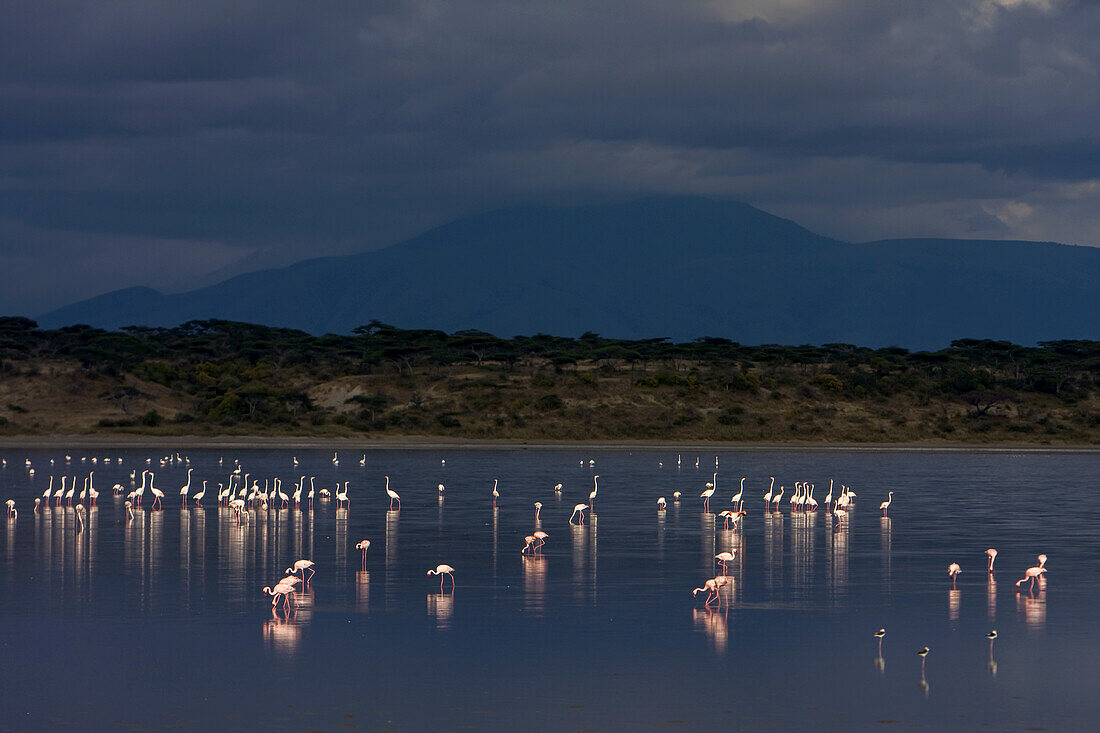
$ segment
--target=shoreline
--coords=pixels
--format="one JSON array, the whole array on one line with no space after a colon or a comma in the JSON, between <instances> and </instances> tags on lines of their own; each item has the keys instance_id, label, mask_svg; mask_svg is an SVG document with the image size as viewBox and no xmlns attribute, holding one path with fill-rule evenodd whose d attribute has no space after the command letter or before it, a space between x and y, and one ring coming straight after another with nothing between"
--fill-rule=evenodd
<instances>
[{"instance_id":1,"label":"shoreline","mask_svg":"<svg viewBox=\"0 0 1100 733\"><path fill-rule=\"evenodd\" d=\"M428 436L407 436L362 440L347 437L237 436L169 436L137 435L119 436L46 435L21 437L10 436L0 437L0 450L21 448L36 449L55 447L82 448L138 448L156 445L166 448L317 449L333 447L366 451L387 450L533 450L552 450L576 448L625 451L636 450L674 449L682 451L720 450L725 451L823 452L842 451L875 452L1025 452L1100 453L1100 446L963 443L856 443L808 442L804 443L663 441L659 440L580 440L451 439Z\"/></svg>"}]
</instances>

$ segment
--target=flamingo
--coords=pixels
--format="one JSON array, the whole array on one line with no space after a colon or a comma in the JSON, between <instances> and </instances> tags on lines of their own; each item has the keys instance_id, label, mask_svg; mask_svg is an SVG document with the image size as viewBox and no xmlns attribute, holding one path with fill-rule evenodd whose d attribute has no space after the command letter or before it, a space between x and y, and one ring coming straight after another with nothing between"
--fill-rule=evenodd
<instances>
[{"instance_id":1,"label":"flamingo","mask_svg":"<svg viewBox=\"0 0 1100 733\"><path fill-rule=\"evenodd\" d=\"M536 522L540 521L540 513L542 506L541 502L534 502L535 514L535 520Z\"/></svg>"},{"instance_id":2,"label":"flamingo","mask_svg":"<svg viewBox=\"0 0 1100 733\"><path fill-rule=\"evenodd\" d=\"M833 486L834 480L830 478L830 485L829 490L825 499L825 503L826 511L829 511L830 505L832 501L833 493Z\"/></svg>"},{"instance_id":3,"label":"flamingo","mask_svg":"<svg viewBox=\"0 0 1100 733\"><path fill-rule=\"evenodd\" d=\"M789 508L792 513L797 510L797 506L801 497L801 482L795 482L794 487L794 492L788 500Z\"/></svg>"},{"instance_id":4,"label":"flamingo","mask_svg":"<svg viewBox=\"0 0 1100 733\"><path fill-rule=\"evenodd\" d=\"M1022 583L1030 579L1029 591L1034 589L1036 579L1048 571L1044 567L1034 566L1026 570L1024 578L1022 578L1015 583L1016 588L1019 589Z\"/></svg>"},{"instance_id":5,"label":"flamingo","mask_svg":"<svg viewBox=\"0 0 1100 733\"><path fill-rule=\"evenodd\" d=\"M386 485L385 486L385 490L390 498L390 509L393 510L393 502L396 500L398 503L399 510L401 501L399 495L394 491L389 488L389 478L388 474L385 478Z\"/></svg>"},{"instance_id":6,"label":"flamingo","mask_svg":"<svg viewBox=\"0 0 1100 733\"><path fill-rule=\"evenodd\" d=\"M366 456L365 452L364 452L362 457L359 462L360 467L361 466L365 466L366 460Z\"/></svg>"},{"instance_id":7,"label":"flamingo","mask_svg":"<svg viewBox=\"0 0 1100 733\"><path fill-rule=\"evenodd\" d=\"M990 548L985 551L985 553L988 559L988 563L987 572L991 574L994 572L994 565L995 559L998 553L995 548Z\"/></svg>"},{"instance_id":8,"label":"flamingo","mask_svg":"<svg viewBox=\"0 0 1100 733\"><path fill-rule=\"evenodd\" d=\"M1044 554L1039 554L1037 558L1040 568L1045 568L1045 563L1047 560L1047 556Z\"/></svg>"},{"instance_id":9,"label":"flamingo","mask_svg":"<svg viewBox=\"0 0 1100 733\"><path fill-rule=\"evenodd\" d=\"M588 505L584 503L580 503L575 505L573 512L570 516L569 521L572 524L573 517L579 515L579 519L578 524L583 524L584 515L583 513L585 509L588 509Z\"/></svg>"},{"instance_id":10,"label":"flamingo","mask_svg":"<svg viewBox=\"0 0 1100 733\"><path fill-rule=\"evenodd\" d=\"M77 531L82 532L85 526L84 515L85 509L83 505L78 503L75 508L75 515L77 522Z\"/></svg>"},{"instance_id":11,"label":"flamingo","mask_svg":"<svg viewBox=\"0 0 1100 733\"><path fill-rule=\"evenodd\" d=\"M593 505L598 491L598 481L599 475L594 475L593 478L594 482L594 486L593 490L589 493L589 503L590 509Z\"/></svg>"},{"instance_id":12,"label":"flamingo","mask_svg":"<svg viewBox=\"0 0 1100 733\"><path fill-rule=\"evenodd\" d=\"M364 568L366 565L366 561L367 553L371 544L369 540L364 539L359 542L355 545L355 549L361 550L362 554L362 564Z\"/></svg>"},{"instance_id":13,"label":"flamingo","mask_svg":"<svg viewBox=\"0 0 1100 733\"><path fill-rule=\"evenodd\" d=\"M740 480L740 490L731 499L731 503L735 503L738 504L738 509L742 508L741 504L744 491L744 485L746 478L742 477Z\"/></svg>"},{"instance_id":14,"label":"flamingo","mask_svg":"<svg viewBox=\"0 0 1100 733\"><path fill-rule=\"evenodd\" d=\"M500 495L498 489L498 479L494 478L494 484L492 494L494 504Z\"/></svg>"},{"instance_id":15,"label":"flamingo","mask_svg":"<svg viewBox=\"0 0 1100 733\"><path fill-rule=\"evenodd\" d=\"M879 508L883 511L883 517L887 516L888 509L892 502L892 496L893 492L891 490L889 493L888 500L881 503Z\"/></svg>"},{"instance_id":16,"label":"flamingo","mask_svg":"<svg viewBox=\"0 0 1100 733\"><path fill-rule=\"evenodd\" d=\"M954 562L949 565L948 569L948 573L952 580L953 587L955 587L957 576L961 571L959 564Z\"/></svg>"},{"instance_id":17,"label":"flamingo","mask_svg":"<svg viewBox=\"0 0 1100 733\"><path fill-rule=\"evenodd\" d=\"M179 492L181 499L181 505L186 503L188 494L190 490L191 480L191 475L194 469L189 467L187 475L187 481L181 488Z\"/></svg>"},{"instance_id":18,"label":"flamingo","mask_svg":"<svg viewBox=\"0 0 1100 733\"><path fill-rule=\"evenodd\" d=\"M74 476L71 484L69 489L65 492L64 497L67 504L71 506L74 493L75 493L76 477Z\"/></svg>"},{"instance_id":19,"label":"flamingo","mask_svg":"<svg viewBox=\"0 0 1100 733\"><path fill-rule=\"evenodd\" d=\"M682 495L680 491L674 491L673 494L673 500L678 503Z\"/></svg>"},{"instance_id":20,"label":"flamingo","mask_svg":"<svg viewBox=\"0 0 1100 733\"><path fill-rule=\"evenodd\" d=\"M540 551L541 547L546 544L545 540L550 536L545 532L540 530L533 532L533 536L537 542L535 549L536 552Z\"/></svg>"},{"instance_id":21,"label":"flamingo","mask_svg":"<svg viewBox=\"0 0 1100 733\"><path fill-rule=\"evenodd\" d=\"M442 496L445 492L445 488L444 484L440 483L438 484L437 485L437 489L438 493Z\"/></svg>"},{"instance_id":22,"label":"flamingo","mask_svg":"<svg viewBox=\"0 0 1100 733\"><path fill-rule=\"evenodd\" d=\"M697 593L706 591L709 592L705 601L705 606L709 606L715 600L720 600L717 581L714 578L706 580L703 586L692 590L693 596L697 597Z\"/></svg>"},{"instance_id":23,"label":"flamingo","mask_svg":"<svg viewBox=\"0 0 1100 733\"><path fill-rule=\"evenodd\" d=\"M203 487L201 491L197 493L192 497L196 505L201 506L201 500L205 495L207 486L207 482L205 479L203 482Z\"/></svg>"},{"instance_id":24,"label":"flamingo","mask_svg":"<svg viewBox=\"0 0 1100 733\"><path fill-rule=\"evenodd\" d=\"M154 478L152 474L150 476L150 485L149 487L150 491L154 496L154 500L151 507L154 509L158 508L158 505L161 505L161 501L165 495L164 492L154 487L152 483Z\"/></svg>"},{"instance_id":25,"label":"flamingo","mask_svg":"<svg viewBox=\"0 0 1100 733\"><path fill-rule=\"evenodd\" d=\"M17 511L15 507L15 500L9 499L5 502L7 509L7 516L11 518L17 518Z\"/></svg>"},{"instance_id":26,"label":"flamingo","mask_svg":"<svg viewBox=\"0 0 1100 733\"><path fill-rule=\"evenodd\" d=\"M715 555L715 558L728 574L728 563L733 561L736 556L736 551L730 552L724 551Z\"/></svg>"},{"instance_id":27,"label":"flamingo","mask_svg":"<svg viewBox=\"0 0 1100 733\"><path fill-rule=\"evenodd\" d=\"M813 496L814 484L810 484L809 496L807 502L809 506L812 511L817 511L818 507L818 503Z\"/></svg>"},{"instance_id":28,"label":"flamingo","mask_svg":"<svg viewBox=\"0 0 1100 733\"><path fill-rule=\"evenodd\" d=\"M666 506L666 501L664 496L657 498L657 505L658 511L665 511L667 507Z\"/></svg>"},{"instance_id":29,"label":"flamingo","mask_svg":"<svg viewBox=\"0 0 1100 733\"><path fill-rule=\"evenodd\" d=\"M54 477L51 475L49 479L49 484L45 491L43 492L42 497L43 500L48 503L51 495L54 481Z\"/></svg>"},{"instance_id":30,"label":"flamingo","mask_svg":"<svg viewBox=\"0 0 1100 733\"><path fill-rule=\"evenodd\" d=\"M435 569L427 571L426 575L436 575L440 576L440 592L443 592L444 575L450 577L452 584L452 592L454 591L455 583L453 574L456 570L454 568L446 564L438 564Z\"/></svg>"},{"instance_id":31,"label":"flamingo","mask_svg":"<svg viewBox=\"0 0 1100 733\"><path fill-rule=\"evenodd\" d=\"M342 492L337 484L337 493L336 491L337 505L339 507L342 501L350 508L350 501L347 494L348 486L349 481L345 481L343 485L343 490Z\"/></svg>"},{"instance_id":32,"label":"flamingo","mask_svg":"<svg viewBox=\"0 0 1100 733\"><path fill-rule=\"evenodd\" d=\"M273 609L277 605L279 596L283 596L283 603L284 607L289 605L288 598L295 592L293 586L289 585L277 584L274 589L268 586L263 587L263 594L272 596L272 605Z\"/></svg>"},{"instance_id":33,"label":"flamingo","mask_svg":"<svg viewBox=\"0 0 1100 733\"><path fill-rule=\"evenodd\" d=\"M304 559L302 559L295 562L292 568L288 568L286 571L287 574L295 574L300 571L302 572L303 580L308 584L309 581L315 573L313 561ZM305 570L309 570L310 574L307 578L305 575Z\"/></svg>"},{"instance_id":34,"label":"flamingo","mask_svg":"<svg viewBox=\"0 0 1100 733\"><path fill-rule=\"evenodd\" d=\"M130 520L134 519L135 517L132 506L132 501L126 500L124 504L127 514L127 519Z\"/></svg>"},{"instance_id":35,"label":"flamingo","mask_svg":"<svg viewBox=\"0 0 1100 733\"><path fill-rule=\"evenodd\" d=\"M142 499L145 492L146 482L148 471L144 470L141 477L141 485L133 493L134 502L135 506L141 506Z\"/></svg>"},{"instance_id":36,"label":"flamingo","mask_svg":"<svg viewBox=\"0 0 1100 733\"><path fill-rule=\"evenodd\" d=\"M772 498L773 511L778 511L779 506L783 495L785 490L782 484L777 495Z\"/></svg>"},{"instance_id":37,"label":"flamingo","mask_svg":"<svg viewBox=\"0 0 1100 733\"><path fill-rule=\"evenodd\" d=\"M763 497L763 500L765 504L765 510L767 511L771 501L773 495L773 491L775 478L776 477L772 476L769 488L767 492Z\"/></svg>"},{"instance_id":38,"label":"flamingo","mask_svg":"<svg viewBox=\"0 0 1100 733\"><path fill-rule=\"evenodd\" d=\"M563 484L561 483L557 483L554 488L554 493L559 494L562 492Z\"/></svg>"},{"instance_id":39,"label":"flamingo","mask_svg":"<svg viewBox=\"0 0 1100 733\"><path fill-rule=\"evenodd\" d=\"M714 474L713 482L708 482L707 487L699 496L704 499L704 512L709 512L709 499L712 497L716 490L716 479L717 473Z\"/></svg>"},{"instance_id":40,"label":"flamingo","mask_svg":"<svg viewBox=\"0 0 1100 733\"><path fill-rule=\"evenodd\" d=\"M531 550L533 554L533 547L537 539L532 535L527 535L525 539L526 544L524 548L521 549L521 554L526 554Z\"/></svg>"}]
</instances>

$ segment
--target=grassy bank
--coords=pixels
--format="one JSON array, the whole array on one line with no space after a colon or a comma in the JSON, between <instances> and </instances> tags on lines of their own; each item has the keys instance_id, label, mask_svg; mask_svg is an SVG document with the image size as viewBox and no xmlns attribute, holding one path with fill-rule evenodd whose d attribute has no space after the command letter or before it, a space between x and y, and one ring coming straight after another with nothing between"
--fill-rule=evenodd
<instances>
[{"instance_id":1,"label":"grassy bank","mask_svg":"<svg viewBox=\"0 0 1100 733\"><path fill-rule=\"evenodd\" d=\"M216 321L191 323L176 329L130 329L112 333L81 326L45 332L26 319L0 319L0 436L59 434L97 436L154 435L395 438L404 436L507 440L628 440L840 443L1100 445L1100 342L1059 340L1031 348L993 341L962 341L938 352L864 348L840 343L822 347L744 346L719 338L674 345L663 338L631 343L588 334L576 340L545 336L500 339L477 332L406 331L374 323L349 336L314 337L301 332Z\"/></svg>"}]
</instances>

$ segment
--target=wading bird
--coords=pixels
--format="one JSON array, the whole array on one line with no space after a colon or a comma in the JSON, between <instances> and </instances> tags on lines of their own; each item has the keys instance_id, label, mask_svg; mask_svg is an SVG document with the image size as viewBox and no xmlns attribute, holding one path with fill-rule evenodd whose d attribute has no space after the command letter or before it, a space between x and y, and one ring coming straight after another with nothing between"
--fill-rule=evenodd
<instances>
[{"instance_id":1,"label":"wading bird","mask_svg":"<svg viewBox=\"0 0 1100 733\"><path fill-rule=\"evenodd\" d=\"M400 509L401 500L398 494L394 491L389 488L389 478L388 474L385 478L385 490L390 499L390 503L389 507L392 511L393 507L393 502L396 500L398 503L398 508Z\"/></svg>"},{"instance_id":2,"label":"wading bird","mask_svg":"<svg viewBox=\"0 0 1100 733\"><path fill-rule=\"evenodd\" d=\"M426 575L436 575L440 576L440 592L443 592L444 575L450 577L452 584L452 592L454 591L455 583L453 574L456 570L454 568L446 564L438 564L435 569L427 571Z\"/></svg>"}]
</instances>

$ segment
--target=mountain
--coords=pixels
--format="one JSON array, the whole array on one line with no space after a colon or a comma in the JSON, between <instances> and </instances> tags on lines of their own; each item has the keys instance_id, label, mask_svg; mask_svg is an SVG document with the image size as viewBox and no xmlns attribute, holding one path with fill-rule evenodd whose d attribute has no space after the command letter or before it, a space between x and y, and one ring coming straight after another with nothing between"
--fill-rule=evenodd
<instances>
[{"instance_id":1,"label":"mountain","mask_svg":"<svg viewBox=\"0 0 1100 733\"><path fill-rule=\"evenodd\" d=\"M219 318L297 328L313 333L344 332L375 319L404 328L478 329L504 336L542 332L575 336L587 331L620 338L723 336L744 343L849 343L937 349L960 337L1003 339L1028 344L1041 340L1100 337L1100 249L1034 242L927 239L902 239L854 244L828 238L744 204L697 198L658 198L611 205L572 207L522 207L468 216L383 250L347 256L311 259L283 268L248 273L196 291L167 295L143 287L120 290L66 306L38 319L45 328L84 322L109 329L131 324L172 326L193 319Z\"/></svg>"}]
</instances>

